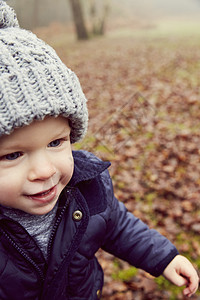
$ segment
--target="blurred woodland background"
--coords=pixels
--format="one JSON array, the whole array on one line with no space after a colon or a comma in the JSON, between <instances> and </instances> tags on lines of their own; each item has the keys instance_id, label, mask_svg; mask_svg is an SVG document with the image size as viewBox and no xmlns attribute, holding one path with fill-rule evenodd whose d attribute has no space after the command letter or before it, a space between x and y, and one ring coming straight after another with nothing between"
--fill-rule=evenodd
<instances>
[{"instance_id":1,"label":"blurred woodland background","mask_svg":"<svg viewBox=\"0 0 200 300\"><path fill-rule=\"evenodd\" d=\"M88 100L90 119L88 134L82 142L75 145L75 149L85 149L95 153L104 159L113 161L110 171L114 184L115 193L119 200L124 202L128 209L147 223L158 230L176 244L180 252L191 260L200 271L200 104L200 0L120 0L8 0L9 4L15 8L22 27L33 30L37 35L49 43L57 52L66 65L75 71L79 78ZM161 277L153 278L142 270L138 270L100 250L97 254L100 260L105 273L105 283L102 299L144 300L183 299L181 289L173 286ZM192 299L200 299L199 291Z\"/></svg>"}]
</instances>

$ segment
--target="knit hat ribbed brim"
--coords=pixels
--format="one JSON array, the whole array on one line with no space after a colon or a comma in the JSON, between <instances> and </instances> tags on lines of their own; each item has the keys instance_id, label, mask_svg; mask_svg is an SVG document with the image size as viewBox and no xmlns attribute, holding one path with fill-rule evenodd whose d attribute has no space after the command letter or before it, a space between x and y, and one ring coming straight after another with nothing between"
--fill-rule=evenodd
<instances>
[{"instance_id":1,"label":"knit hat ribbed brim","mask_svg":"<svg viewBox=\"0 0 200 300\"><path fill-rule=\"evenodd\" d=\"M57 116L62 115L68 119L71 129L71 142L74 143L83 137L86 133L88 121L87 101L84 95L77 77L71 70L64 65L52 48L29 31L20 28L15 13L4 1L0 0L0 136L11 133L15 128L30 124L34 120L41 120L48 116Z\"/></svg>"}]
</instances>

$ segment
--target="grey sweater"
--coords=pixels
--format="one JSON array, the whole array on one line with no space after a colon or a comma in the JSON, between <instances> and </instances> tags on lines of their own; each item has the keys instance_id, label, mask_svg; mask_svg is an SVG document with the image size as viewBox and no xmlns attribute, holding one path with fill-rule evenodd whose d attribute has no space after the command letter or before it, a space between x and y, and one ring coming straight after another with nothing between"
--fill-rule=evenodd
<instances>
[{"instance_id":1,"label":"grey sweater","mask_svg":"<svg viewBox=\"0 0 200 300\"><path fill-rule=\"evenodd\" d=\"M9 208L5 207L1 205L1 210L5 216L6 216L16 221L22 226L26 229L26 230L35 240L39 247L43 253L45 260L47 257L47 251L48 243L51 231L53 227L54 222L58 204L56 204L54 208L48 213L44 215L32 215L17 209Z\"/></svg>"}]
</instances>

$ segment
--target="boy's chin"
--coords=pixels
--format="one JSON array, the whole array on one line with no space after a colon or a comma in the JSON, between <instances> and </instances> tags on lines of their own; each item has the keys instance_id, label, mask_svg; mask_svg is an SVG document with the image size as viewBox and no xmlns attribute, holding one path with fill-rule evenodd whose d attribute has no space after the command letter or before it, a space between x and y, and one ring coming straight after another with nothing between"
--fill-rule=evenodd
<instances>
[{"instance_id":1,"label":"boy's chin","mask_svg":"<svg viewBox=\"0 0 200 300\"><path fill-rule=\"evenodd\" d=\"M52 211L55 206L57 202L57 200L55 203L51 203L51 205L46 205L48 206L38 208L33 210L27 213L34 215L39 215L37 216L42 215L48 214L51 210Z\"/></svg>"},{"instance_id":2,"label":"boy's chin","mask_svg":"<svg viewBox=\"0 0 200 300\"><path fill-rule=\"evenodd\" d=\"M23 209L24 208L17 208L20 210L25 213L32 215L44 215L49 213L55 206L57 202L57 198L55 201L47 204L43 206L33 207L27 208L27 207Z\"/></svg>"}]
</instances>

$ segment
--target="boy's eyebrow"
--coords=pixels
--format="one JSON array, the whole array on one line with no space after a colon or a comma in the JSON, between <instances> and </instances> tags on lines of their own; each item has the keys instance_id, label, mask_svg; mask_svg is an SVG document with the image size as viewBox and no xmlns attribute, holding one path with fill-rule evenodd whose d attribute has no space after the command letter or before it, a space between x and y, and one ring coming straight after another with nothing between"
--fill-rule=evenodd
<instances>
[{"instance_id":1,"label":"boy's eyebrow","mask_svg":"<svg viewBox=\"0 0 200 300\"><path fill-rule=\"evenodd\" d=\"M5 153L11 152L17 150L15 149L20 149L21 145L22 144L17 144L17 143L15 144L9 144L2 147L1 145L0 150L0 156L4 154Z\"/></svg>"},{"instance_id":2,"label":"boy's eyebrow","mask_svg":"<svg viewBox=\"0 0 200 300\"><path fill-rule=\"evenodd\" d=\"M55 133L56 134L52 136L52 139L56 138L55 139L59 137L64 135L67 136L69 135L70 137L70 127L69 129L66 125L66 127L59 131Z\"/></svg>"},{"instance_id":3,"label":"boy's eyebrow","mask_svg":"<svg viewBox=\"0 0 200 300\"><path fill-rule=\"evenodd\" d=\"M1 152L5 152L9 151L9 152L13 150L16 150L17 148L19 149L22 145L21 143L17 141L13 142L14 141L9 141L7 142L7 141L2 144L1 142L0 150L0 154Z\"/></svg>"},{"instance_id":4,"label":"boy's eyebrow","mask_svg":"<svg viewBox=\"0 0 200 300\"><path fill-rule=\"evenodd\" d=\"M2 155L2 153L9 152L11 152L17 149L19 149L24 146L20 141L15 140L14 143L11 139L10 141L1 142L0 143L0 155ZM56 132L52 132L54 133L50 136L50 141L57 139L63 136L69 136L70 139L70 127L66 126ZM2 140L0 138L0 142Z\"/></svg>"}]
</instances>

